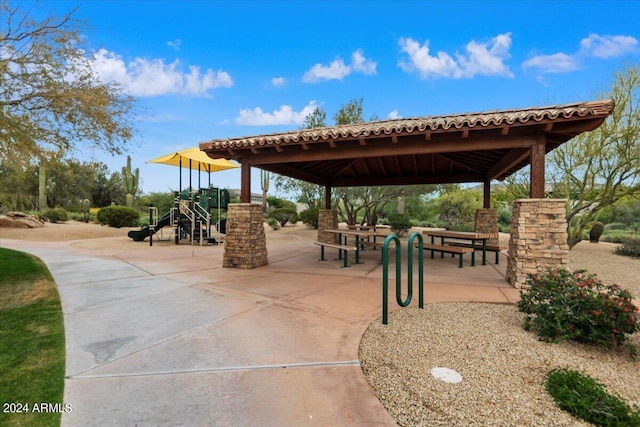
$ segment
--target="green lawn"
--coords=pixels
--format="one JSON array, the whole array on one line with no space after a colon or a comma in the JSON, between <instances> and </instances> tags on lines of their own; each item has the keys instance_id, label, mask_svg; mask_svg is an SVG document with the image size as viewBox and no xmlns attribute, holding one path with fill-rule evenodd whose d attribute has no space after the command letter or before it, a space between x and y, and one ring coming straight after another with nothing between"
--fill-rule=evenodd
<instances>
[{"instance_id":1,"label":"green lawn","mask_svg":"<svg viewBox=\"0 0 640 427\"><path fill-rule=\"evenodd\" d=\"M63 403L65 363L65 341L63 319L59 296L53 279L47 268L41 260L28 254L11 250L0 248L0 373L0 392L2 407L0 414L0 425L31 426L59 426L61 416L59 410ZM24 412L16 413L19 409Z\"/></svg>"}]
</instances>

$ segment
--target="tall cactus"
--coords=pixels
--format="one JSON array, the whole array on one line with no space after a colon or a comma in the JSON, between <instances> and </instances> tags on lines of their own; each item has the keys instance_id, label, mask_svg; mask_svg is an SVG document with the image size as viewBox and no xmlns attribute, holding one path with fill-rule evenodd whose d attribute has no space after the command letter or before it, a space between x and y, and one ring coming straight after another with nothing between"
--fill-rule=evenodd
<instances>
[{"instance_id":1,"label":"tall cactus","mask_svg":"<svg viewBox=\"0 0 640 427\"><path fill-rule=\"evenodd\" d=\"M90 200L89 200L85 198L82 202L83 215L83 219L85 223L89 223L88 222L90 218L90 205L91 207Z\"/></svg>"},{"instance_id":2,"label":"tall cactus","mask_svg":"<svg viewBox=\"0 0 640 427\"><path fill-rule=\"evenodd\" d=\"M46 169L45 165L41 161L39 167L39 199L38 203L39 211L42 212L47 208L46 180Z\"/></svg>"},{"instance_id":3,"label":"tall cactus","mask_svg":"<svg viewBox=\"0 0 640 427\"><path fill-rule=\"evenodd\" d=\"M122 168L123 189L126 195L126 205L133 208L133 202L134 196L138 189L139 177L139 169L137 168L132 172L131 165L131 158L129 155L127 158L127 166Z\"/></svg>"},{"instance_id":4,"label":"tall cactus","mask_svg":"<svg viewBox=\"0 0 640 427\"><path fill-rule=\"evenodd\" d=\"M261 171L261 178L262 200L262 206L263 212L266 211L266 203L267 193L269 189L269 185L270 175L268 171L262 170Z\"/></svg>"}]
</instances>

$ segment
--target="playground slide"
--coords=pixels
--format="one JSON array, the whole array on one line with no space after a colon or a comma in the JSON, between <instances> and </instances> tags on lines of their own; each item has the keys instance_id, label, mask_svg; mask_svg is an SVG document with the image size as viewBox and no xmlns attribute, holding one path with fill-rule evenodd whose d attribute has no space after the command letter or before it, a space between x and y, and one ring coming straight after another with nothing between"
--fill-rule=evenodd
<instances>
[{"instance_id":1,"label":"playground slide","mask_svg":"<svg viewBox=\"0 0 640 427\"><path fill-rule=\"evenodd\" d=\"M170 212L168 212L160 218L158 222L153 231L152 232L148 226L143 227L141 230L132 230L128 232L128 237L132 238L135 241L142 241L146 238L151 234L156 232L165 226L170 225Z\"/></svg>"}]
</instances>

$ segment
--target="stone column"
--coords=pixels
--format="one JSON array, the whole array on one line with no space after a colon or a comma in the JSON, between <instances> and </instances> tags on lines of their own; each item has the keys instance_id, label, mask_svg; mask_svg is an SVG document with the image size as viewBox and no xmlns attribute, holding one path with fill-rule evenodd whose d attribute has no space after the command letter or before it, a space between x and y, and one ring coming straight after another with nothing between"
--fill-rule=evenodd
<instances>
[{"instance_id":1,"label":"stone column","mask_svg":"<svg viewBox=\"0 0 640 427\"><path fill-rule=\"evenodd\" d=\"M264 228L264 221L261 204L241 203L239 204L229 204L227 215L226 234L223 261L223 268L253 269L268 264L266 244L266 238Z\"/></svg>"},{"instance_id":2,"label":"stone column","mask_svg":"<svg viewBox=\"0 0 640 427\"><path fill-rule=\"evenodd\" d=\"M338 219L337 210L327 209L319 209L318 228L318 241L326 243L337 243L337 235L332 233L327 233L323 230L330 229L338 229Z\"/></svg>"},{"instance_id":3,"label":"stone column","mask_svg":"<svg viewBox=\"0 0 640 427\"><path fill-rule=\"evenodd\" d=\"M526 287L526 279L529 274L543 273L549 268L568 268L567 224L565 213L565 199L522 199L514 201L513 214L510 231L511 235L509 246L507 269L507 280L516 288Z\"/></svg>"},{"instance_id":4,"label":"stone column","mask_svg":"<svg viewBox=\"0 0 640 427\"><path fill-rule=\"evenodd\" d=\"M475 231L481 233L491 233L496 235L496 238L487 240L487 244L498 245L499 241L498 235L499 231L498 225L497 210L489 208L485 208L476 210L475 223Z\"/></svg>"}]
</instances>

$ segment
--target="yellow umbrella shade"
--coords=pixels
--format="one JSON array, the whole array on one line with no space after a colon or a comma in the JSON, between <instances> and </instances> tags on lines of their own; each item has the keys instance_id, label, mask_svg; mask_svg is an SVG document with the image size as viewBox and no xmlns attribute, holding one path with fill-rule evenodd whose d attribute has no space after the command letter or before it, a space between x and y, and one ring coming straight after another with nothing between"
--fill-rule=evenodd
<instances>
[{"instance_id":1,"label":"yellow umbrella shade","mask_svg":"<svg viewBox=\"0 0 640 427\"><path fill-rule=\"evenodd\" d=\"M147 162L148 163L155 163L176 166L209 172L215 172L240 167L237 163L224 159L212 159L204 152L197 147L192 147L181 151L156 158Z\"/></svg>"}]
</instances>

